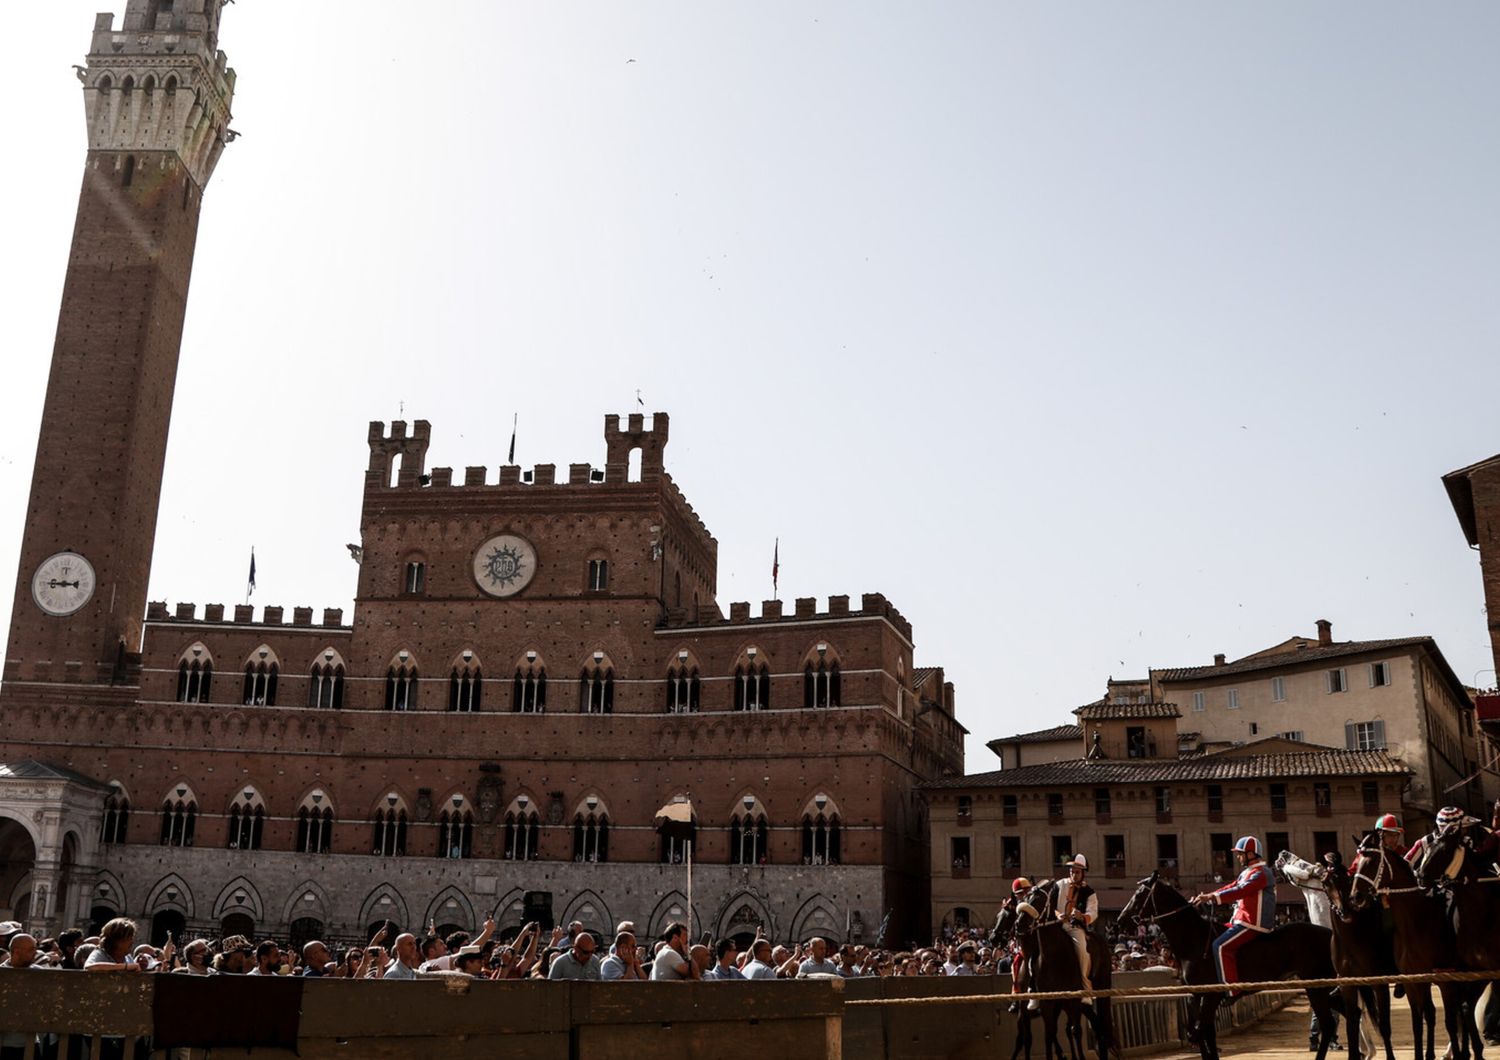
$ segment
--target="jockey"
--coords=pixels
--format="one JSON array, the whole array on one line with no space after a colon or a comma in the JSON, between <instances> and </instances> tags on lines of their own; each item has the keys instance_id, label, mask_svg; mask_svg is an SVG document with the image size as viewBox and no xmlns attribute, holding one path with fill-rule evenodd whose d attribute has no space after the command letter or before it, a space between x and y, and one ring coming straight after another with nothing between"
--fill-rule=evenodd
<instances>
[{"instance_id":1,"label":"jockey","mask_svg":"<svg viewBox=\"0 0 1500 1060\"><path fill-rule=\"evenodd\" d=\"M1088 866L1085 855L1077 854L1067 864L1069 877L1056 883L1054 907L1064 929L1072 940L1076 949L1085 984L1089 982L1090 968L1087 931L1099 917L1098 896L1085 881Z\"/></svg>"},{"instance_id":2,"label":"jockey","mask_svg":"<svg viewBox=\"0 0 1500 1060\"><path fill-rule=\"evenodd\" d=\"M1463 810L1455 806L1448 806L1441 809L1436 816L1433 835L1440 834L1448 829L1463 824L1466 815ZM1406 852L1403 858L1414 867L1419 867L1427 854L1429 836L1425 835L1418 838Z\"/></svg>"},{"instance_id":3,"label":"jockey","mask_svg":"<svg viewBox=\"0 0 1500 1060\"><path fill-rule=\"evenodd\" d=\"M1387 813L1377 818L1374 824L1374 829L1380 836L1382 843L1386 850L1392 853L1400 854L1405 846L1404 831L1400 820L1395 814Z\"/></svg>"},{"instance_id":4,"label":"jockey","mask_svg":"<svg viewBox=\"0 0 1500 1060\"><path fill-rule=\"evenodd\" d=\"M1262 857L1258 840L1252 836L1243 836L1235 843L1234 850L1237 864L1244 867L1234 882L1215 891L1196 895L1192 900L1194 905L1236 903L1229 926L1212 944L1222 983L1240 982L1237 967L1237 952L1257 935L1273 931L1275 920L1275 901L1274 878L1270 869ZM1231 1000L1239 996L1237 992L1230 995Z\"/></svg>"}]
</instances>

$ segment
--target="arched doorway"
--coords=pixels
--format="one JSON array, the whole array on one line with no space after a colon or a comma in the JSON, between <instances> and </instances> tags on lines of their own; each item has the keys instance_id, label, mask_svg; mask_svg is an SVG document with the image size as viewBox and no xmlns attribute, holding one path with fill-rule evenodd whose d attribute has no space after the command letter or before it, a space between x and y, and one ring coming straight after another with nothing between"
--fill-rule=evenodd
<instances>
[{"instance_id":1,"label":"arched doorway","mask_svg":"<svg viewBox=\"0 0 1500 1060\"><path fill-rule=\"evenodd\" d=\"M30 879L36 859L36 849L30 834L21 822L8 818L0 818L0 920L14 920L26 923L31 918L30 901Z\"/></svg>"},{"instance_id":2,"label":"arched doorway","mask_svg":"<svg viewBox=\"0 0 1500 1060\"><path fill-rule=\"evenodd\" d=\"M159 947L165 944L169 933L179 947L185 945L186 919L183 913L171 909L158 912L152 916L150 941L153 946Z\"/></svg>"},{"instance_id":3,"label":"arched doorway","mask_svg":"<svg viewBox=\"0 0 1500 1060\"><path fill-rule=\"evenodd\" d=\"M320 940L324 932L324 925L321 920L311 917L293 919L289 926L289 944L293 950L300 953L303 946L310 941Z\"/></svg>"},{"instance_id":4,"label":"arched doorway","mask_svg":"<svg viewBox=\"0 0 1500 1060\"><path fill-rule=\"evenodd\" d=\"M116 910L111 907L97 905L92 907L90 914L90 934L95 935L99 934L106 923L118 915Z\"/></svg>"},{"instance_id":5,"label":"arched doorway","mask_svg":"<svg viewBox=\"0 0 1500 1060\"><path fill-rule=\"evenodd\" d=\"M234 913L224 917L221 922L221 939L239 935L253 942L255 934L255 925L253 920L248 914L240 913Z\"/></svg>"}]
</instances>

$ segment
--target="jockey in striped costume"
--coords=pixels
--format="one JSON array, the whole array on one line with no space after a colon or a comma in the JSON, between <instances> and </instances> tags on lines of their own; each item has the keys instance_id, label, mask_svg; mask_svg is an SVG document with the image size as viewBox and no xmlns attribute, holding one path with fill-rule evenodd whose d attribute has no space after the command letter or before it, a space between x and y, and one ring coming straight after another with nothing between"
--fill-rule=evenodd
<instances>
[{"instance_id":1,"label":"jockey in striped costume","mask_svg":"<svg viewBox=\"0 0 1500 1060\"><path fill-rule=\"evenodd\" d=\"M1226 984L1240 982L1237 966L1237 952L1258 935L1273 931L1275 920L1275 886L1273 873L1262 857L1258 840L1252 836L1244 836L1237 841L1234 848L1237 863L1244 867L1234 882L1213 892L1201 893L1192 899L1194 904L1236 904L1229 926L1213 943L1213 950L1221 981ZM1231 1000L1240 995L1236 992L1230 995Z\"/></svg>"}]
</instances>

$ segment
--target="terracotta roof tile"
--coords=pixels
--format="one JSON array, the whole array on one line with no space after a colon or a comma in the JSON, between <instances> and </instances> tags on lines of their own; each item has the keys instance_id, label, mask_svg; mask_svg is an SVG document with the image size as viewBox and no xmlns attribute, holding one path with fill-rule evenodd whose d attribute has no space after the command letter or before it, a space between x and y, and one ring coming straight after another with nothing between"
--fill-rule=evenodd
<instances>
[{"instance_id":1,"label":"terracotta roof tile","mask_svg":"<svg viewBox=\"0 0 1500 1060\"><path fill-rule=\"evenodd\" d=\"M1304 753L1284 753L1253 755L1218 755L1172 760L1123 761L1109 760L1078 760L1043 764L935 780L921 786L926 789L1055 787L1077 785L1280 779L1307 777L1357 777L1406 775L1408 768L1382 751L1312 750Z\"/></svg>"},{"instance_id":2,"label":"terracotta roof tile","mask_svg":"<svg viewBox=\"0 0 1500 1060\"><path fill-rule=\"evenodd\" d=\"M1100 703L1090 704L1077 708L1072 712L1082 721L1181 718L1181 712L1174 703Z\"/></svg>"},{"instance_id":3,"label":"terracotta roof tile","mask_svg":"<svg viewBox=\"0 0 1500 1060\"><path fill-rule=\"evenodd\" d=\"M1419 636L1379 640L1341 642L1329 645L1264 655L1251 656L1222 665L1162 669L1154 672L1158 680L1166 682L1192 680L1298 665L1305 663L1393 649L1426 645L1436 647L1431 637Z\"/></svg>"},{"instance_id":4,"label":"terracotta roof tile","mask_svg":"<svg viewBox=\"0 0 1500 1060\"><path fill-rule=\"evenodd\" d=\"M1047 729L1018 734L989 741L986 745L992 747L1003 744L1024 744L1061 741L1066 740L1082 740L1082 725L1073 724L1071 725L1060 725Z\"/></svg>"}]
</instances>

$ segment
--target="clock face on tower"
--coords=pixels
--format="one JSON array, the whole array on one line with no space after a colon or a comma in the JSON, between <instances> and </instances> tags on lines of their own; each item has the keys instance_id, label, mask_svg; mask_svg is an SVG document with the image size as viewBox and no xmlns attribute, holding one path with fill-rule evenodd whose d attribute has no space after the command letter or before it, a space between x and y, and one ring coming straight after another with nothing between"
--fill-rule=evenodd
<instances>
[{"instance_id":1,"label":"clock face on tower","mask_svg":"<svg viewBox=\"0 0 1500 1060\"><path fill-rule=\"evenodd\" d=\"M42 611L53 616L65 616L75 613L89 601L95 589L95 572L90 563L81 555L71 552L58 552L41 563L31 580L34 600Z\"/></svg>"},{"instance_id":2,"label":"clock face on tower","mask_svg":"<svg viewBox=\"0 0 1500 1060\"><path fill-rule=\"evenodd\" d=\"M473 559L473 572L476 582L485 593L500 598L510 597L522 591L531 581L536 571L537 561L535 549L527 540L515 534L505 533L491 537L478 547Z\"/></svg>"}]
</instances>

